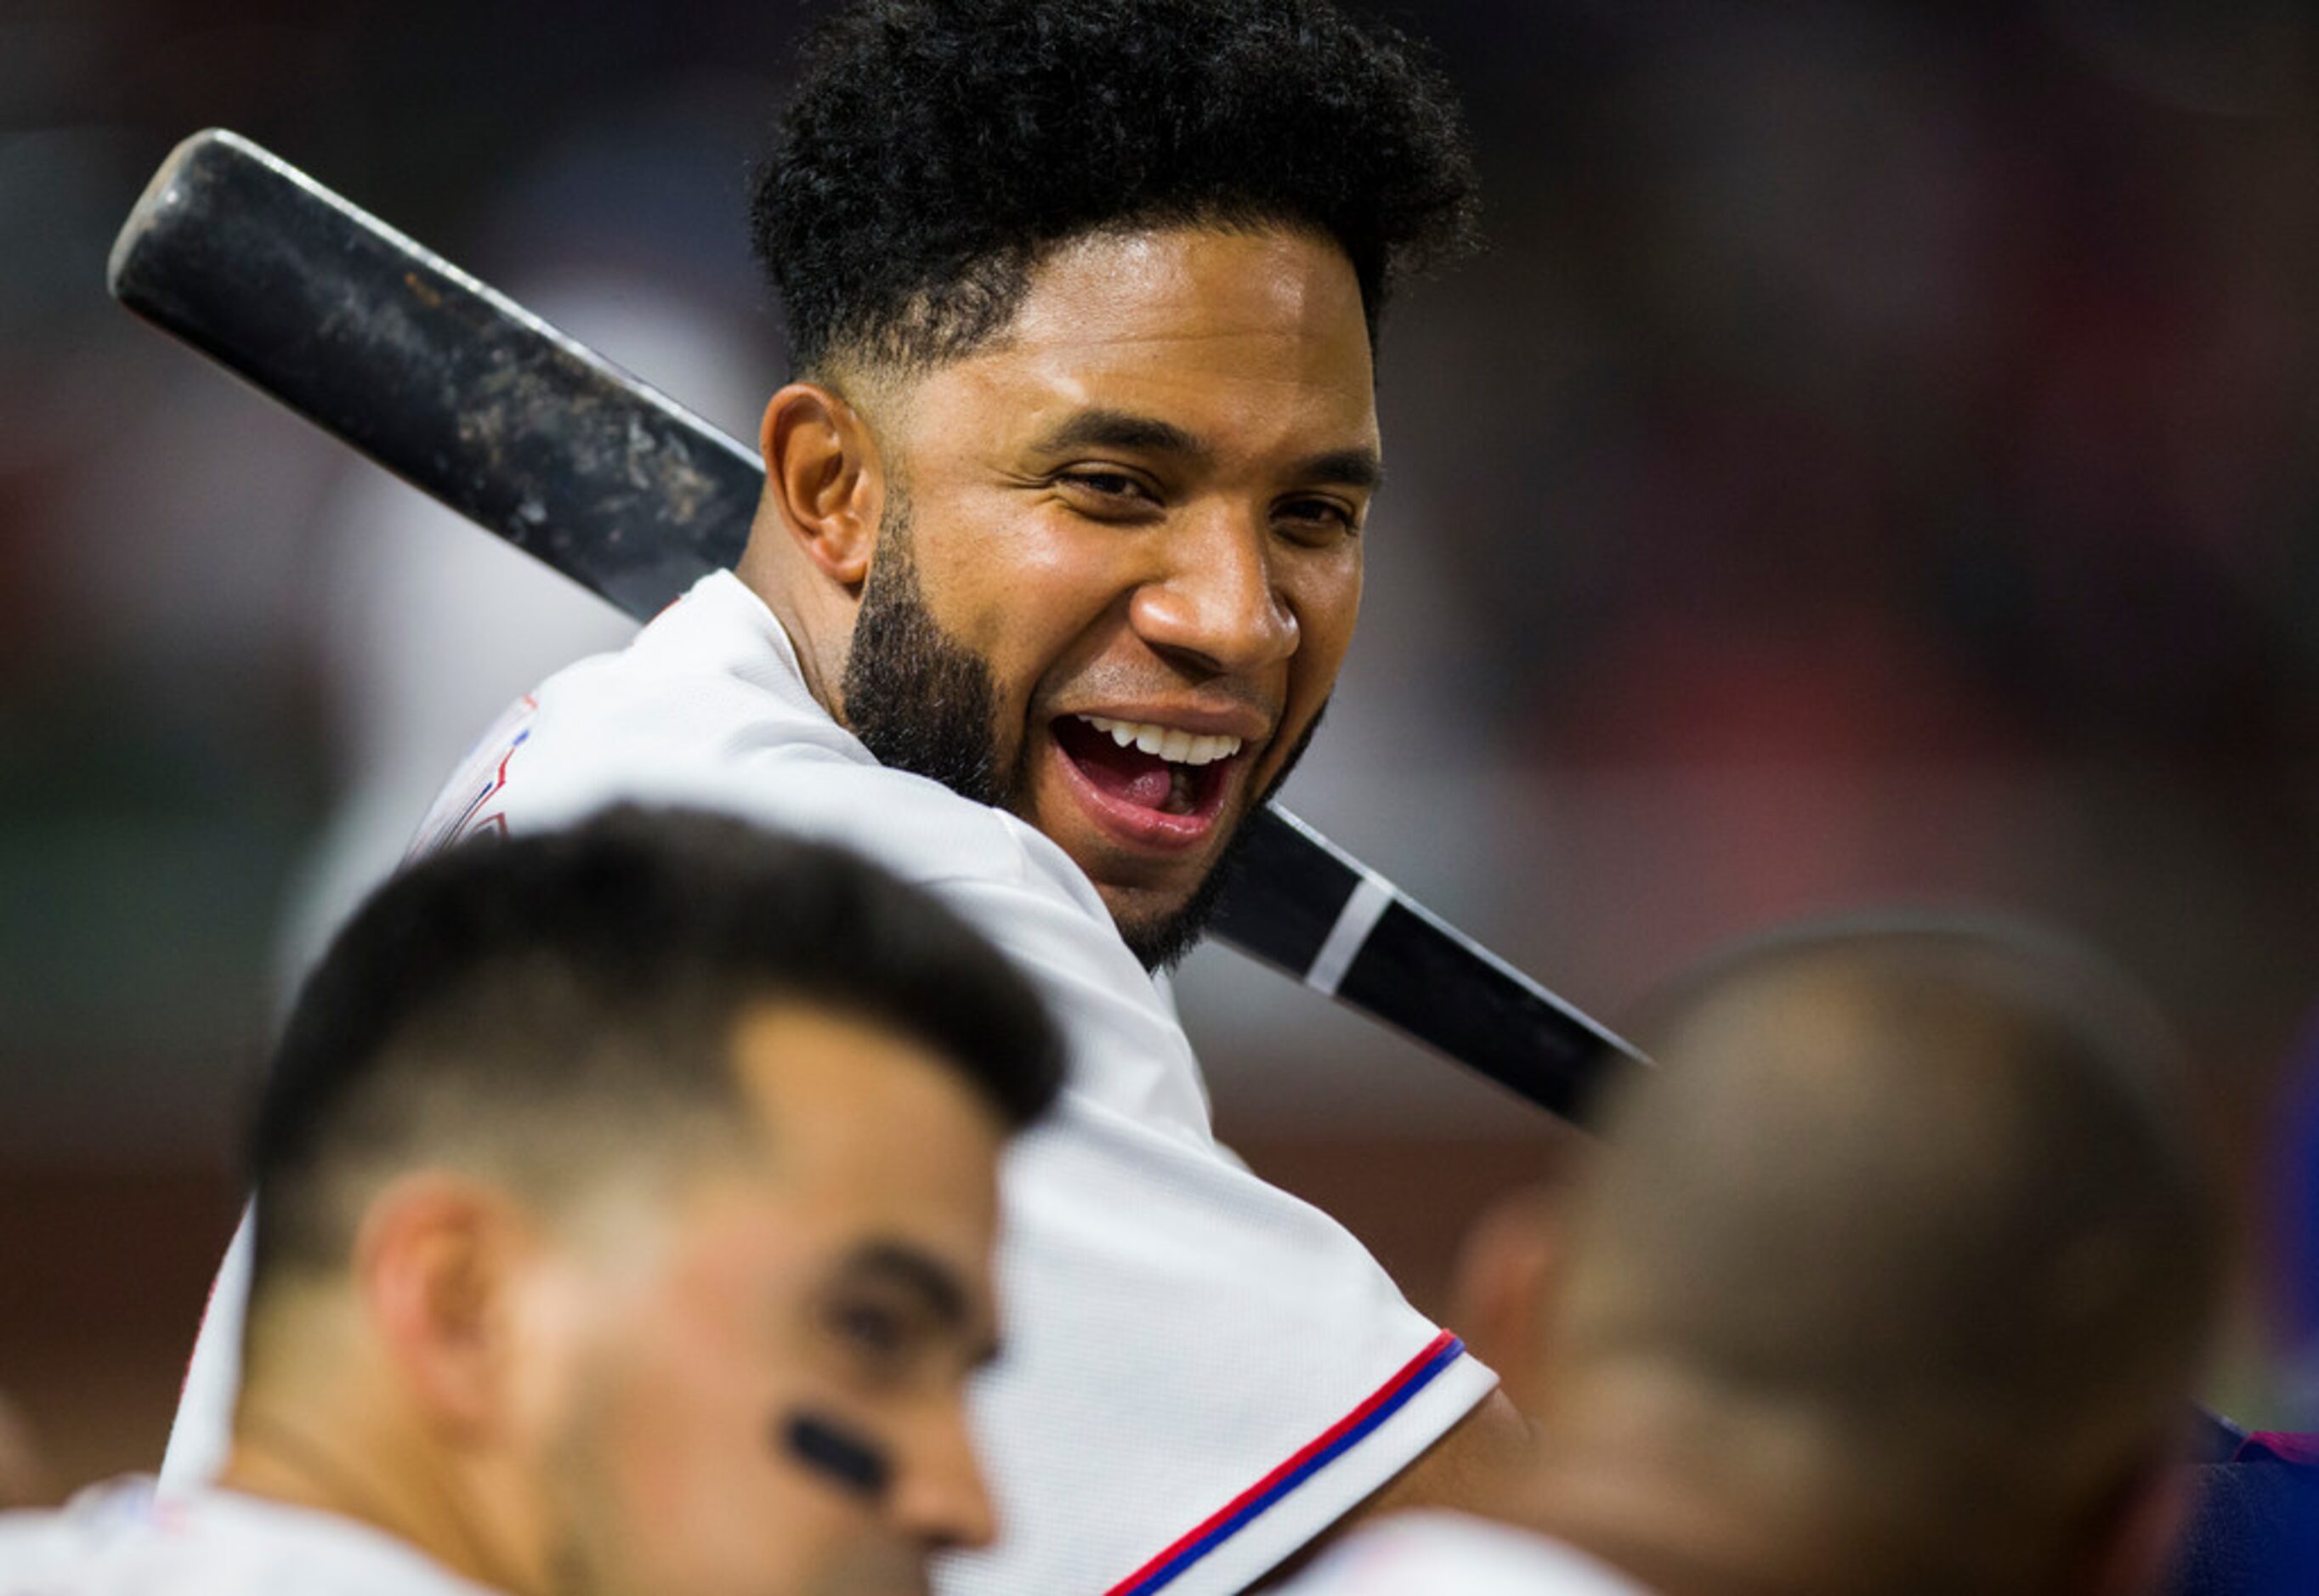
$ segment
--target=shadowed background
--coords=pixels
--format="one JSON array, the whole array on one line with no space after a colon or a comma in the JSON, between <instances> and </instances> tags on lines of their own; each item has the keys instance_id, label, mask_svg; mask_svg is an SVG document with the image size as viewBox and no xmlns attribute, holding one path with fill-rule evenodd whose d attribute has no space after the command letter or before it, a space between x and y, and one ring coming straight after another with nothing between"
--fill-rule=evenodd
<instances>
[{"instance_id":1,"label":"shadowed background","mask_svg":"<svg viewBox=\"0 0 2319 1596\"><path fill-rule=\"evenodd\" d=\"M1367 610L1330 725L1288 797L1306 818L1575 1001L1603 1013L1716 942L1790 915L1907 898L2023 909L2091 938L2147 981L2190 1035L2241 1181L2252 1267L2219 1400L2269 1424L2319 1424L2319 1202L2308 1036L2319 978L2319 24L2287 0L2048 0L2044 5L1463 0L1394 14L1438 44L1475 122L1493 252L1402 301L1385 332L1381 392L1393 483L1370 526ZM120 312L102 293L104 250L152 167L183 133L214 123L246 131L744 437L785 366L743 233L745 171L816 5L16 0L0 13L0 1376L50 1456L43 1493L155 1459L185 1350L234 1209L233 1127L286 973L356 886L393 862L436 784L500 706L564 659L619 642L623 627ZM1218 951L1187 966L1180 996L1213 1077L1221 1130L1260 1168L1337 1211L1438 1311L1457 1231L1489 1195L1553 1164L1560 1139L1534 1112Z\"/></svg>"}]
</instances>

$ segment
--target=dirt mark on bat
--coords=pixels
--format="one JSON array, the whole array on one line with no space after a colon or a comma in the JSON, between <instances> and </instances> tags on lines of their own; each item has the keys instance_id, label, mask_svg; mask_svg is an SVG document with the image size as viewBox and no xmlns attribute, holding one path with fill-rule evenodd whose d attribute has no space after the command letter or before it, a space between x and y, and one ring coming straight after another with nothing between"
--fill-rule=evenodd
<instances>
[{"instance_id":1,"label":"dirt mark on bat","mask_svg":"<svg viewBox=\"0 0 2319 1596\"><path fill-rule=\"evenodd\" d=\"M518 523L535 527L553 518L557 482L590 483L599 495L589 516L669 527L690 525L718 500L720 482L700 464L688 440L637 408L633 397L607 390L594 370L559 353L527 361L501 346L476 369L444 374L443 398L457 415L458 438L478 478L519 484L515 513Z\"/></svg>"}]
</instances>

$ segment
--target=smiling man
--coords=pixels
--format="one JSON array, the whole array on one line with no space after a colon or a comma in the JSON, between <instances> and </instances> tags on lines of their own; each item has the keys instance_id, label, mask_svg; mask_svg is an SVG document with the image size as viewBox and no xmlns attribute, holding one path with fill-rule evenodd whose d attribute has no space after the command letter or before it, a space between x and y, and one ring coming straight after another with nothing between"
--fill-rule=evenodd
<instances>
[{"instance_id":1,"label":"smiling man","mask_svg":"<svg viewBox=\"0 0 2319 1596\"><path fill-rule=\"evenodd\" d=\"M1097 888L1129 947L1150 968L1170 963L1191 945L1240 820L1292 765L1318 719L1352 635L1361 586L1360 528L1381 475L1363 287L1342 248L1310 226L1251 221L1110 229L1049 247L1002 333L910 380L894 374L895 356L840 345L812 359L817 380L783 389L766 415L762 445L776 476L739 574L781 621L818 696L881 761L1022 816L1058 843Z\"/></svg>"},{"instance_id":2,"label":"smiling man","mask_svg":"<svg viewBox=\"0 0 2319 1596\"><path fill-rule=\"evenodd\" d=\"M1241 822L1290 769L1326 704L1356 626L1364 527L1381 473L1372 343L1389 289L1469 241L1470 156L1448 89L1403 40L1313 0L874 0L840 14L818 38L754 195L758 244L783 303L798 379L772 396L761 428L768 488L738 570L708 578L623 651L553 677L485 738L422 829L421 846L483 830L523 834L618 797L705 803L850 843L963 912L1035 979L1066 1032L1073 1072L1053 1123L1009 1153L1002 1267L1011 1356L977 1391L1006 1536L993 1551L945 1560L946 1592L1215 1592L1242 1589L1358 1509L1461 1501L1528 1445L1527 1429L1453 1337L1414 1312L1358 1243L1326 1216L1252 1176L1214 1141L1198 1065L1154 972L1192 945ZM229 1371L199 1358L179 1462Z\"/></svg>"},{"instance_id":3,"label":"smiling man","mask_svg":"<svg viewBox=\"0 0 2319 1596\"><path fill-rule=\"evenodd\" d=\"M924 896L840 851L775 838L719 816L616 813L568 831L451 850L383 887L341 933L293 1007L250 1139L258 1201L247 1370L221 1479L158 1502L130 1483L55 1514L0 1515L0 1596L911 1596L937 1551L988 1541L995 1521L966 1429L966 1379L996 1348L990 1269L1000 1147L1050 1105L1061 1076L1060 1043L1028 987L982 939Z\"/></svg>"}]
</instances>

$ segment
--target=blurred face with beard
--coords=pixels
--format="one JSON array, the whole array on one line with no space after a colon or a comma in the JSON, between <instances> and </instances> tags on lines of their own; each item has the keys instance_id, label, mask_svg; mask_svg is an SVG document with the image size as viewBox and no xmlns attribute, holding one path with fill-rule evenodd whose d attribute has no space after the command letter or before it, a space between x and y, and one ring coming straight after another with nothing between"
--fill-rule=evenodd
<instances>
[{"instance_id":1,"label":"blurred face with beard","mask_svg":"<svg viewBox=\"0 0 2319 1596\"><path fill-rule=\"evenodd\" d=\"M1087 872L1130 946L1150 967L1170 963L1195 941L1241 823L1286 777L1319 721L1356 623L1361 581L1360 530L1380 475L1368 339L1354 271L1334 245L1295 229L1185 227L1089 237L1060 248L1033 272L1028 293L1006 331L973 352L907 378L858 384L859 412L826 389L799 383L776 396L764 428L777 509L845 597L841 624L820 627L793 601L775 600L833 709L879 759L1015 813L1049 835ZM832 540L806 492L849 469L856 504L878 507L849 537ZM812 434L834 452L855 431L853 465L820 460L818 477L782 453L801 433L782 419L804 409L837 418Z\"/></svg>"}]
</instances>

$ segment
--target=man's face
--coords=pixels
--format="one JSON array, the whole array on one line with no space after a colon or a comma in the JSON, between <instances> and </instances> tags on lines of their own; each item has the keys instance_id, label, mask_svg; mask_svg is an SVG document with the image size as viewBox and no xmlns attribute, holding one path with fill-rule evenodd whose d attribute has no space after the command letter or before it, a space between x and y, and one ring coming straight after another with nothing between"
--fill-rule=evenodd
<instances>
[{"instance_id":1,"label":"man's face","mask_svg":"<svg viewBox=\"0 0 2319 1596\"><path fill-rule=\"evenodd\" d=\"M989 1356L994 1336L988 1264L996 1222L995 1167L1002 1135L994 1114L919 1046L859 1022L785 1005L759 1011L741 1030L737 1057L763 1152L725 1162L680 1187L586 1220L572 1251L585 1261L545 1293L549 1336L536 1403L549 1587L558 1596L846 1596L922 1591L929 1554L989 1539L992 1515L970 1444L962 1402L966 1376Z\"/></svg>"},{"instance_id":2,"label":"man's face","mask_svg":"<svg viewBox=\"0 0 2319 1596\"><path fill-rule=\"evenodd\" d=\"M1361 583L1360 527L1379 475L1370 354L1357 279L1340 250L1300 231L1183 229L1082 239L1042 266L1012 327L991 345L912 383L877 419L889 467L888 511L844 681L846 718L875 753L1012 809L1055 840L1089 876L1130 942L1150 960L1170 951L1185 915L1250 807L1284 772L1325 703L1354 629Z\"/></svg>"}]
</instances>

